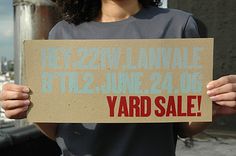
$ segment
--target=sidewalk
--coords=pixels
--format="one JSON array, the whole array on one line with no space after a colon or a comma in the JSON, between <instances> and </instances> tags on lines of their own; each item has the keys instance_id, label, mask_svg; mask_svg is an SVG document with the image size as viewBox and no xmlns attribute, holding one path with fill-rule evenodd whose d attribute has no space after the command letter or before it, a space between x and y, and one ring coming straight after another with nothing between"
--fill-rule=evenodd
<instances>
[{"instance_id":1,"label":"sidewalk","mask_svg":"<svg viewBox=\"0 0 236 156\"><path fill-rule=\"evenodd\" d=\"M176 151L176 156L236 156L236 132L217 132L212 131L208 132L205 132L198 135L191 140L192 139L178 139L178 141Z\"/></svg>"}]
</instances>

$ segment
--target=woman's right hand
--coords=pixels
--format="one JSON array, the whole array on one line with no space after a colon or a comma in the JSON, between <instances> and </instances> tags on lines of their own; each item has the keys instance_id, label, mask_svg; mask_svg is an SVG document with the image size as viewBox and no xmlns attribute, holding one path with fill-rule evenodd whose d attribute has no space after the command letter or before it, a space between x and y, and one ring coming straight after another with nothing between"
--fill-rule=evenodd
<instances>
[{"instance_id":1,"label":"woman's right hand","mask_svg":"<svg viewBox=\"0 0 236 156\"><path fill-rule=\"evenodd\" d=\"M30 89L26 86L19 85L8 83L4 85L3 86L2 90L0 94L0 99L2 107L5 111L5 114L7 118L14 119L21 119L26 117L27 115L27 111L29 107L30 103Z\"/></svg>"}]
</instances>

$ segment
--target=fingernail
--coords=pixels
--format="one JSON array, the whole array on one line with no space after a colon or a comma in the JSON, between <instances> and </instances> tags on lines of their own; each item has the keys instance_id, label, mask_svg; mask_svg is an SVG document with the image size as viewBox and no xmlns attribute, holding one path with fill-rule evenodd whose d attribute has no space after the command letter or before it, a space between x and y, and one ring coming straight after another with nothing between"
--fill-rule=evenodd
<instances>
[{"instance_id":1,"label":"fingernail","mask_svg":"<svg viewBox=\"0 0 236 156\"><path fill-rule=\"evenodd\" d=\"M29 95L27 94L23 94L24 99L25 98L29 98Z\"/></svg>"},{"instance_id":2,"label":"fingernail","mask_svg":"<svg viewBox=\"0 0 236 156\"><path fill-rule=\"evenodd\" d=\"M211 93L211 91L207 91L207 95L210 95Z\"/></svg>"},{"instance_id":3,"label":"fingernail","mask_svg":"<svg viewBox=\"0 0 236 156\"><path fill-rule=\"evenodd\" d=\"M207 87L207 89L212 89L214 86L210 84L208 84Z\"/></svg>"},{"instance_id":4,"label":"fingernail","mask_svg":"<svg viewBox=\"0 0 236 156\"><path fill-rule=\"evenodd\" d=\"M26 87L23 89L23 92L28 93L30 92L30 89Z\"/></svg>"},{"instance_id":5,"label":"fingernail","mask_svg":"<svg viewBox=\"0 0 236 156\"><path fill-rule=\"evenodd\" d=\"M26 100L25 99L24 104L28 106L30 104L30 100Z\"/></svg>"},{"instance_id":6,"label":"fingernail","mask_svg":"<svg viewBox=\"0 0 236 156\"><path fill-rule=\"evenodd\" d=\"M210 97L211 100L214 101L215 100L215 96Z\"/></svg>"},{"instance_id":7,"label":"fingernail","mask_svg":"<svg viewBox=\"0 0 236 156\"><path fill-rule=\"evenodd\" d=\"M23 106L23 111L24 111L28 110L28 106L24 107Z\"/></svg>"}]
</instances>

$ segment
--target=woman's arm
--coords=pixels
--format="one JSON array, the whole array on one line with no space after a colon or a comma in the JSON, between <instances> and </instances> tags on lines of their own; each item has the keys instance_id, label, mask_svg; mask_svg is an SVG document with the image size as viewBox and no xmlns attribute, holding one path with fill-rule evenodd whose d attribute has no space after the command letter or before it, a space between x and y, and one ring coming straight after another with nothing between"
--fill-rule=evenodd
<instances>
[{"instance_id":1,"label":"woman's arm","mask_svg":"<svg viewBox=\"0 0 236 156\"><path fill-rule=\"evenodd\" d=\"M219 78L218 80L212 81L207 85L207 89L208 89L207 93L210 98L213 102L213 120L218 117L225 115L229 115L236 114L236 75L229 75ZM178 132L177 132L180 137L190 137L206 129L210 124L211 123L192 123L190 124L186 123L182 123L178 124Z\"/></svg>"},{"instance_id":2,"label":"woman's arm","mask_svg":"<svg viewBox=\"0 0 236 156\"><path fill-rule=\"evenodd\" d=\"M0 94L0 100L2 103L2 107L5 111L5 114L7 118L14 119L22 119L26 117L28 109L30 105L30 89L26 86L19 85L13 84L8 83L8 84L3 85L3 88ZM52 139L55 140L57 124L56 124L36 123L37 127L47 136Z\"/></svg>"},{"instance_id":3,"label":"woman's arm","mask_svg":"<svg viewBox=\"0 0 236 156\"><path fill-rule=\"evenodd\" d=\"M204 122L200 123L199 122L197 123L190 123L192 124L186 123L178 123L177 126L177 133L180 137L185 138L187 137L191 137L201 132L207 128L210 124L209 122L205 122L204 124Z\"/></svg>"},{"instance_id":4,"label":"woman's arm","mask_svg":"<svg viewBox=\"0 0 236 156\"><path fill-rule=\"evenodd\" d=\"M56 139L56 135L57 125L56 123L35 123L35 124L39 129L42 133L51 139L54 140Z\"/></svg>"}]
</instances>

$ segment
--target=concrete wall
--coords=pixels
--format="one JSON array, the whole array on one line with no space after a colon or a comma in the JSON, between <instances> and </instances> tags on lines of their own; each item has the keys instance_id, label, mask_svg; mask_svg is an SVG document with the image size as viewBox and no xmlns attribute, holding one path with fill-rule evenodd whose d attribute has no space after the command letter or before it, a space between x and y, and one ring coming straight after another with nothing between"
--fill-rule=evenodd
<instances>
[{"instance_id":1,"label":"concrete wall","mask_svg":"<svg viewBox=\"0 0 236 156\"><path fill-rule=\"evenodd\" d=\"M199 21L200 32L202 37L212 37L215 39L214 52L214 79L220 78L218 77L229 74L236 74L236 0L226 0L228 1L220 0L168 0L168 8L175 8L189 12L191 12ZM232 116L230 117L225 117L220 119L214 124L214 128L227 129L232 130L236 130L236 116Z\"/></svg>"}]
</instances>

